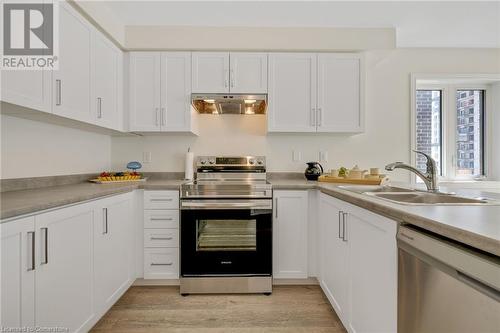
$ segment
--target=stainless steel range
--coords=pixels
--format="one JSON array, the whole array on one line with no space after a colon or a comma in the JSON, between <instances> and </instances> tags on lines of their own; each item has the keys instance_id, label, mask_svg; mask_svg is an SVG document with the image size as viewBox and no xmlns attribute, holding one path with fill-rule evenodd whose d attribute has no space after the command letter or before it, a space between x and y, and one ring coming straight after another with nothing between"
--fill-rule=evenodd
<instances>
[{"instance_id":1,"label":"stainless steel range","mask_svg":"<svg viewBox=\"0 0 500 333\"><path fill-rule=\"evenodd\" d=\"M181 186L181 269L180 290L182 295L193 293L272 293L272 187L266 180L266 159L261 156L225 157L209 156L199 156L196 161L197 181Z\"/></svg>"}]
</instances>

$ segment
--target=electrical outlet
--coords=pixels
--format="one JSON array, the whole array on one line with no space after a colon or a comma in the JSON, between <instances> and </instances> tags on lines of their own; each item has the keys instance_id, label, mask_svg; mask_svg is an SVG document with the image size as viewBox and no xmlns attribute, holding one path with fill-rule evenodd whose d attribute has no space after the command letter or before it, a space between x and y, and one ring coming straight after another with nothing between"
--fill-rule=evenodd
<instances>
[{"instance_id":1,"label":"electrical outlet","mask_svg":"<svg viewBox=\"0 0 500 333\"><path fill-rule=\"evenodd\" d=\"M152 155L152 153L150 152L143 152L143 163L151 163Z\"/></svg>"},{"instance_id":2,"label":"electrical outlet","mask_svg":"<svg viewBox=\"0 0 500 333\"><path fill-rule=\"evenodd\" d=\"M298 151L294 150L292 154L292 159L294 162L298 162L302 160L302 156L300 151Z\"/></svg>"},{"instance_id":3,"label":"electrical outlet","mask_svg":"<svg viewBox=\"0 0 500 333\"><path fill-rule=\"evenodd\" d=\"M326 151L320 151L319 154L319 161L322 162L327 162L328 160L328 152Z\"/></svg>"}]
</instances>

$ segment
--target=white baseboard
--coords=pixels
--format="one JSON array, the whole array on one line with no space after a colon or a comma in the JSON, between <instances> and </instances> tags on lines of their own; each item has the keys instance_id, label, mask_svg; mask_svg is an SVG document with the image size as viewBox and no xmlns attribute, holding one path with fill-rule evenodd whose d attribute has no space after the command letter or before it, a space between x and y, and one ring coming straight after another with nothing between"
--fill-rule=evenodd
<instances>
[{"instance_id":1,"label":"white baseboard","mask_svg":"<svg viewBox=\"0 0 500 333\"><path fill-rule=\"evenodd\" d=\"M137 278L133 284L135 286L179 286L180 283L180 279L149 279ZM273 279L273 285L319 285L318 281L315 276L303 279Z\"/></svg>"}]
</instances>

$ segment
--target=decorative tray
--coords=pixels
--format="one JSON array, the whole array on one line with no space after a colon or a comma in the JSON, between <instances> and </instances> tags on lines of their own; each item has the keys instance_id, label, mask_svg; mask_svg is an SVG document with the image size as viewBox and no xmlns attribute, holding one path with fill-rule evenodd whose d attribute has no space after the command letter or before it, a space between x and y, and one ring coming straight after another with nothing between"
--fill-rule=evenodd
<instances>
[{"instance_id":1,"label":"decorative tray","mask_svg":"<svg viewBox=\"0 0 500 333\"><path fill-rule=\"evenodd\" d=\"M390 180L389 179L388 177L376 179L367 179L365 178L361 179L338 177L334 177L327 175L321 175L318 179L319 182L340 183L358 184L361 185L381 185L386 183Z\"/></svg>"},{"instance_id":2,"label":"decorative tray","mask_svg":"<svg viewBox=\"0 0 500 333\"><path fill-rule=\"evenodd\" d=\"M88 180L91 182L99 184L122 183L125 183L142 182L147 180L147 176L146 178L136 178L128 177L122 176L124 177L102 177Z\"/></svg>"}]
</instances>

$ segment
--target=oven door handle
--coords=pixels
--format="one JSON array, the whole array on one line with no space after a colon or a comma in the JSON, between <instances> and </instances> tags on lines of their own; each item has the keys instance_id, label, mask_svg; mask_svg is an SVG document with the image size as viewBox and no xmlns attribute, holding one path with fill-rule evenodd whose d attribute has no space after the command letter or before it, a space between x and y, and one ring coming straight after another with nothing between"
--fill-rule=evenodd
<instances>
[{"instance_id":1,"label":"oven door handle","mask_svg":"<svg viewBox=\"0 0 500 333\"><path fill-rule=\"evenodd\" d=\"M215 202L213 201L181 201L181 209L267 209L272 210L272 202L269 200L261 200L264 202L257 202L253 201L247 202L242 202L220 201Z\"/></svg>"}]
</instances>

